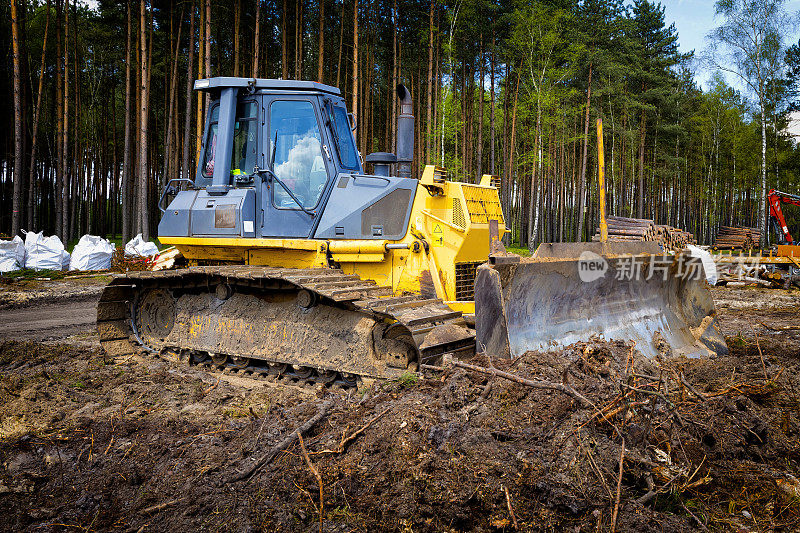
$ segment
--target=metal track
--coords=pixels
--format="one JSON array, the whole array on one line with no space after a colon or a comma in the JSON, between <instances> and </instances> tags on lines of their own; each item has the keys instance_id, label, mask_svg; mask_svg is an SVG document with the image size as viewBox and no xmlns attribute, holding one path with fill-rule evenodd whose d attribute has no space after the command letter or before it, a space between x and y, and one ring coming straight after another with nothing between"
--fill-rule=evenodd
<instances>
[{"instance_id":1,"label":"metal track","mask_svg":"<svg viewBox=\"0 0 800 533\"><path fill-rule=\"evenodd\" d=\"M97 327L102 346L112 356L149 352L174 360L262 378L284 377L296 381L316 381L354 386L358 377L392 378L447 353L474 352L474 332L467 328L460 312L454 311L438 299L424 299L420 296L393 296L391 289L333 268L291 269L252 266L205 266L158 272L131 272L115 277L102 293L97 310Z\"/></svg>"}]
</instances>

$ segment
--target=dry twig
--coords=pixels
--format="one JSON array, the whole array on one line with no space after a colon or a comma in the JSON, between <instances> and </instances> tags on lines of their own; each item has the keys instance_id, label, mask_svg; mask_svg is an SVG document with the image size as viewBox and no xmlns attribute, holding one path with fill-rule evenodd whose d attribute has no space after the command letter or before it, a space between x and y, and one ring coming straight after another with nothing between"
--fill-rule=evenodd
<instances>
[{"instance_id":1,"label":"dry twig","mask_svg":"<svg viewBox=\"0 0 800 533\"><path fill-rule=\"evenodd\" d=\"M624 458L625 454L625 440L623 437L621 445L621 449L619 463L619 474L617 486L616 491L615 502L612 517L612 525L611 530L612 532L616 531L616 526L618 514L620 500Z\"/></svg>"},{"instance_id":2,"label":"dry twig","mask_svg":"<svg viewBox=\"0 0 800 533\"><path fill-rule=\"evenodd\" d=\"M250 478L256 470L272 461L278 454L292 444L298 435L306 432L326 416L328 411L333 404L333 400L326 400L320 407L318 412L310 419L294 432L291 433L274 447L255 461L250 467L230 477L227 482L230 483Z\"/></svg>"},{"instance_id":3,"label":"dry twig","mask_svg":"<svg viewBox=\"0 0 800 533\"><path fill-rule=\"evenodd\" d=\"M163 503L151 506L146 508L141 511L142 514L147 514L160 511L166 509L179 503L182 499L175 499Z\"/></svg>"},{"instance_id":4,"label":"dry twig","mask_svg":"<svg viewBox=\"0 0 800 533\"><path fill-rule=\"evenodd\" d=\"M696 522L704 531L708 531L708 529L702 521L690 510L688 508L682 501L681 505L683 508Z\"/></svg>"},{"instance_id":5,"label":"dry twig","mask_svg":"<svg viewBox=\"0 0 800 533\"><path fill-rule=\"evenodd\" d=\"M515 530L519 530L519 526L513 509L510 494L506 486L503 484L502 488L505 494L507 506L511 518Z\"/></svg>"},{"instance_id":6,"label":"dry twig","mask_svg":"<svg viewBox=\"0 0 800 533\"><path fill-rule=\"evenodd\" d=\"M800 330L800 325L778 326L768 324L762 321L758 322L765 328L771 331L793 331Z\"/></svg>"},{"instance_id":7,"label":"dry twig","mask_svg":"<svg viewBox=\"0 0 800 533\"><path fill-rule=\"evenodd\" d=\"M765 381L768 381L768 377L766 368L763 354L758 337L755 331L751 325L751 329L753 332L759 354Z\"/></svg>"},{"instance_id":8,"label":"dry twig","mask_svg":"<svg viewBox=\"0 0 800 533\"><path fill-rule=\"evenodd\" d=\"M363 426L348 436L342 435L342 439L338 447L332 450L330 449L314 452L310 452L314 455L328 453L343 453L348 444L354 440L367 429L376 421L388 412L391 408L387 408L371 419Z\"/></svg>"},{"instance_id":9,"label":"dry twig","mask_svg":"<svg viewBox=\"0 0 800 533\"><path fill-rule=\"evenodd\" d=\"M311 460L306 449L302 436L298 430L296 433L297 438L299 442L303 456L307 465L318 482L319 492L319 506L318 510L319 514L319 531L322 533L323 527L323 507L324 503L323 496L323 483L321 475Z\"/></svg>"},{"instance_id":10,"label":"dry twig","mask_svg":"<svg viewBox=\"0 0 800 533\"><path fill-rule=\"evenodd\" d=\"M707 397L703 394L698 391L690 384L686 380L682 372L679 375L679 380L690 392L703 401L707 401Z\"/></svg>"}]
</instances>

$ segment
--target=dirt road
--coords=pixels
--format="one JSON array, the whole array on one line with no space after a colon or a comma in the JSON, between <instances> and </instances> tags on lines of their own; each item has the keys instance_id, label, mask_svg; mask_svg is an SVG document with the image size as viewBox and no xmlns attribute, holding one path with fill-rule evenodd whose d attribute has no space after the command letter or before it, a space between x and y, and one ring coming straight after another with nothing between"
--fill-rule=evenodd
<instances>
[{"instance_id":1,"label":"dirt road","mask_svg":"<svg viewBox=\"0 0 800 533\"><path fill-rule=\"evenodd\" d=\"M40 304L14 309L6 309L0 310L0 340L21 340L41 342L63 341L75 336L85 337L94 334L96 313L96 298L85 300L72 300Z\"/></svg>"}]
</instances>

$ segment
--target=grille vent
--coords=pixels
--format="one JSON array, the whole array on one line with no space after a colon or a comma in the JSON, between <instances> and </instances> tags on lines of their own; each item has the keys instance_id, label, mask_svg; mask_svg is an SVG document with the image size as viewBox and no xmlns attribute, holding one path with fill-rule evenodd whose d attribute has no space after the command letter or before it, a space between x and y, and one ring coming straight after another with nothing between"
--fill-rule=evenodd
<instances>
[{"instance_id":1,"label":"grille vent","mask_svg":"<svg viewBox=\"0 0 800 533\"><path fill-rule=\"evenodd\" d=\"M494 219L503 225L504 219L502 209L499 199L498 192L496 189L478 187L464 184L462 188L471 222L475 224L487 224L490 219Z\"/></svg>"},{"instance_id":2,"label":"grille vent","mask_svg":"<svg viewBox=\"0 0 800 533\"><path fill-rule=\"evenodd\" d=\"M456 280L455 281L455 297L456 301L470 301L474 300L474 285L477 268L483 262L457 262L455 265Z\"/></svg>"},{"instance_id":3,"label":"grille vent","mask_svg":"<svg viewBox=\"0 0 800 533\"><path fill-rule=\"evenodd\" d=\"M452 223L457 226L463 228L466 226L466 222L463 209L459 198L453 198Z\"/></svg>"}]
</instances>

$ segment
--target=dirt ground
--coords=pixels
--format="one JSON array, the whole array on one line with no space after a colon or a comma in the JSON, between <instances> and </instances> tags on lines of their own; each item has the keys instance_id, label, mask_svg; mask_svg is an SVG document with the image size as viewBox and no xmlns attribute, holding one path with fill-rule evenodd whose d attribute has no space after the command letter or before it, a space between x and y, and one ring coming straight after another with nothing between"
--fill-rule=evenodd
<instances>
[{"instance_id":1,"label":"dirt ground","mask_svg":"<svg viewBox=\"0 0 800 533\"><path fill-rule=\"evenodd\" d=\"M0 530L17 531L515 531L644 531L796 531L800 529L800 410L800 331L773 331L800 322L800 292L760 289L713 289L721 324L732 352L711 360L646 360L624 343L582 342L557 353L531 353L513 362L492 360L497 368L528 379L568 385L589 401L585 404L558 390L532 387L458 367L350 390L290 386L201 372L144 356L107 360L92 333L92 306L101 282L40 282L29 291L11 283L0 287L0 366ZM302 435L309 459L295 440L245 480L231 480L288 437L323 408L321 420ZM484 367L491 363L479 355L472 363Z\"/></svg>"}]
</instances>

